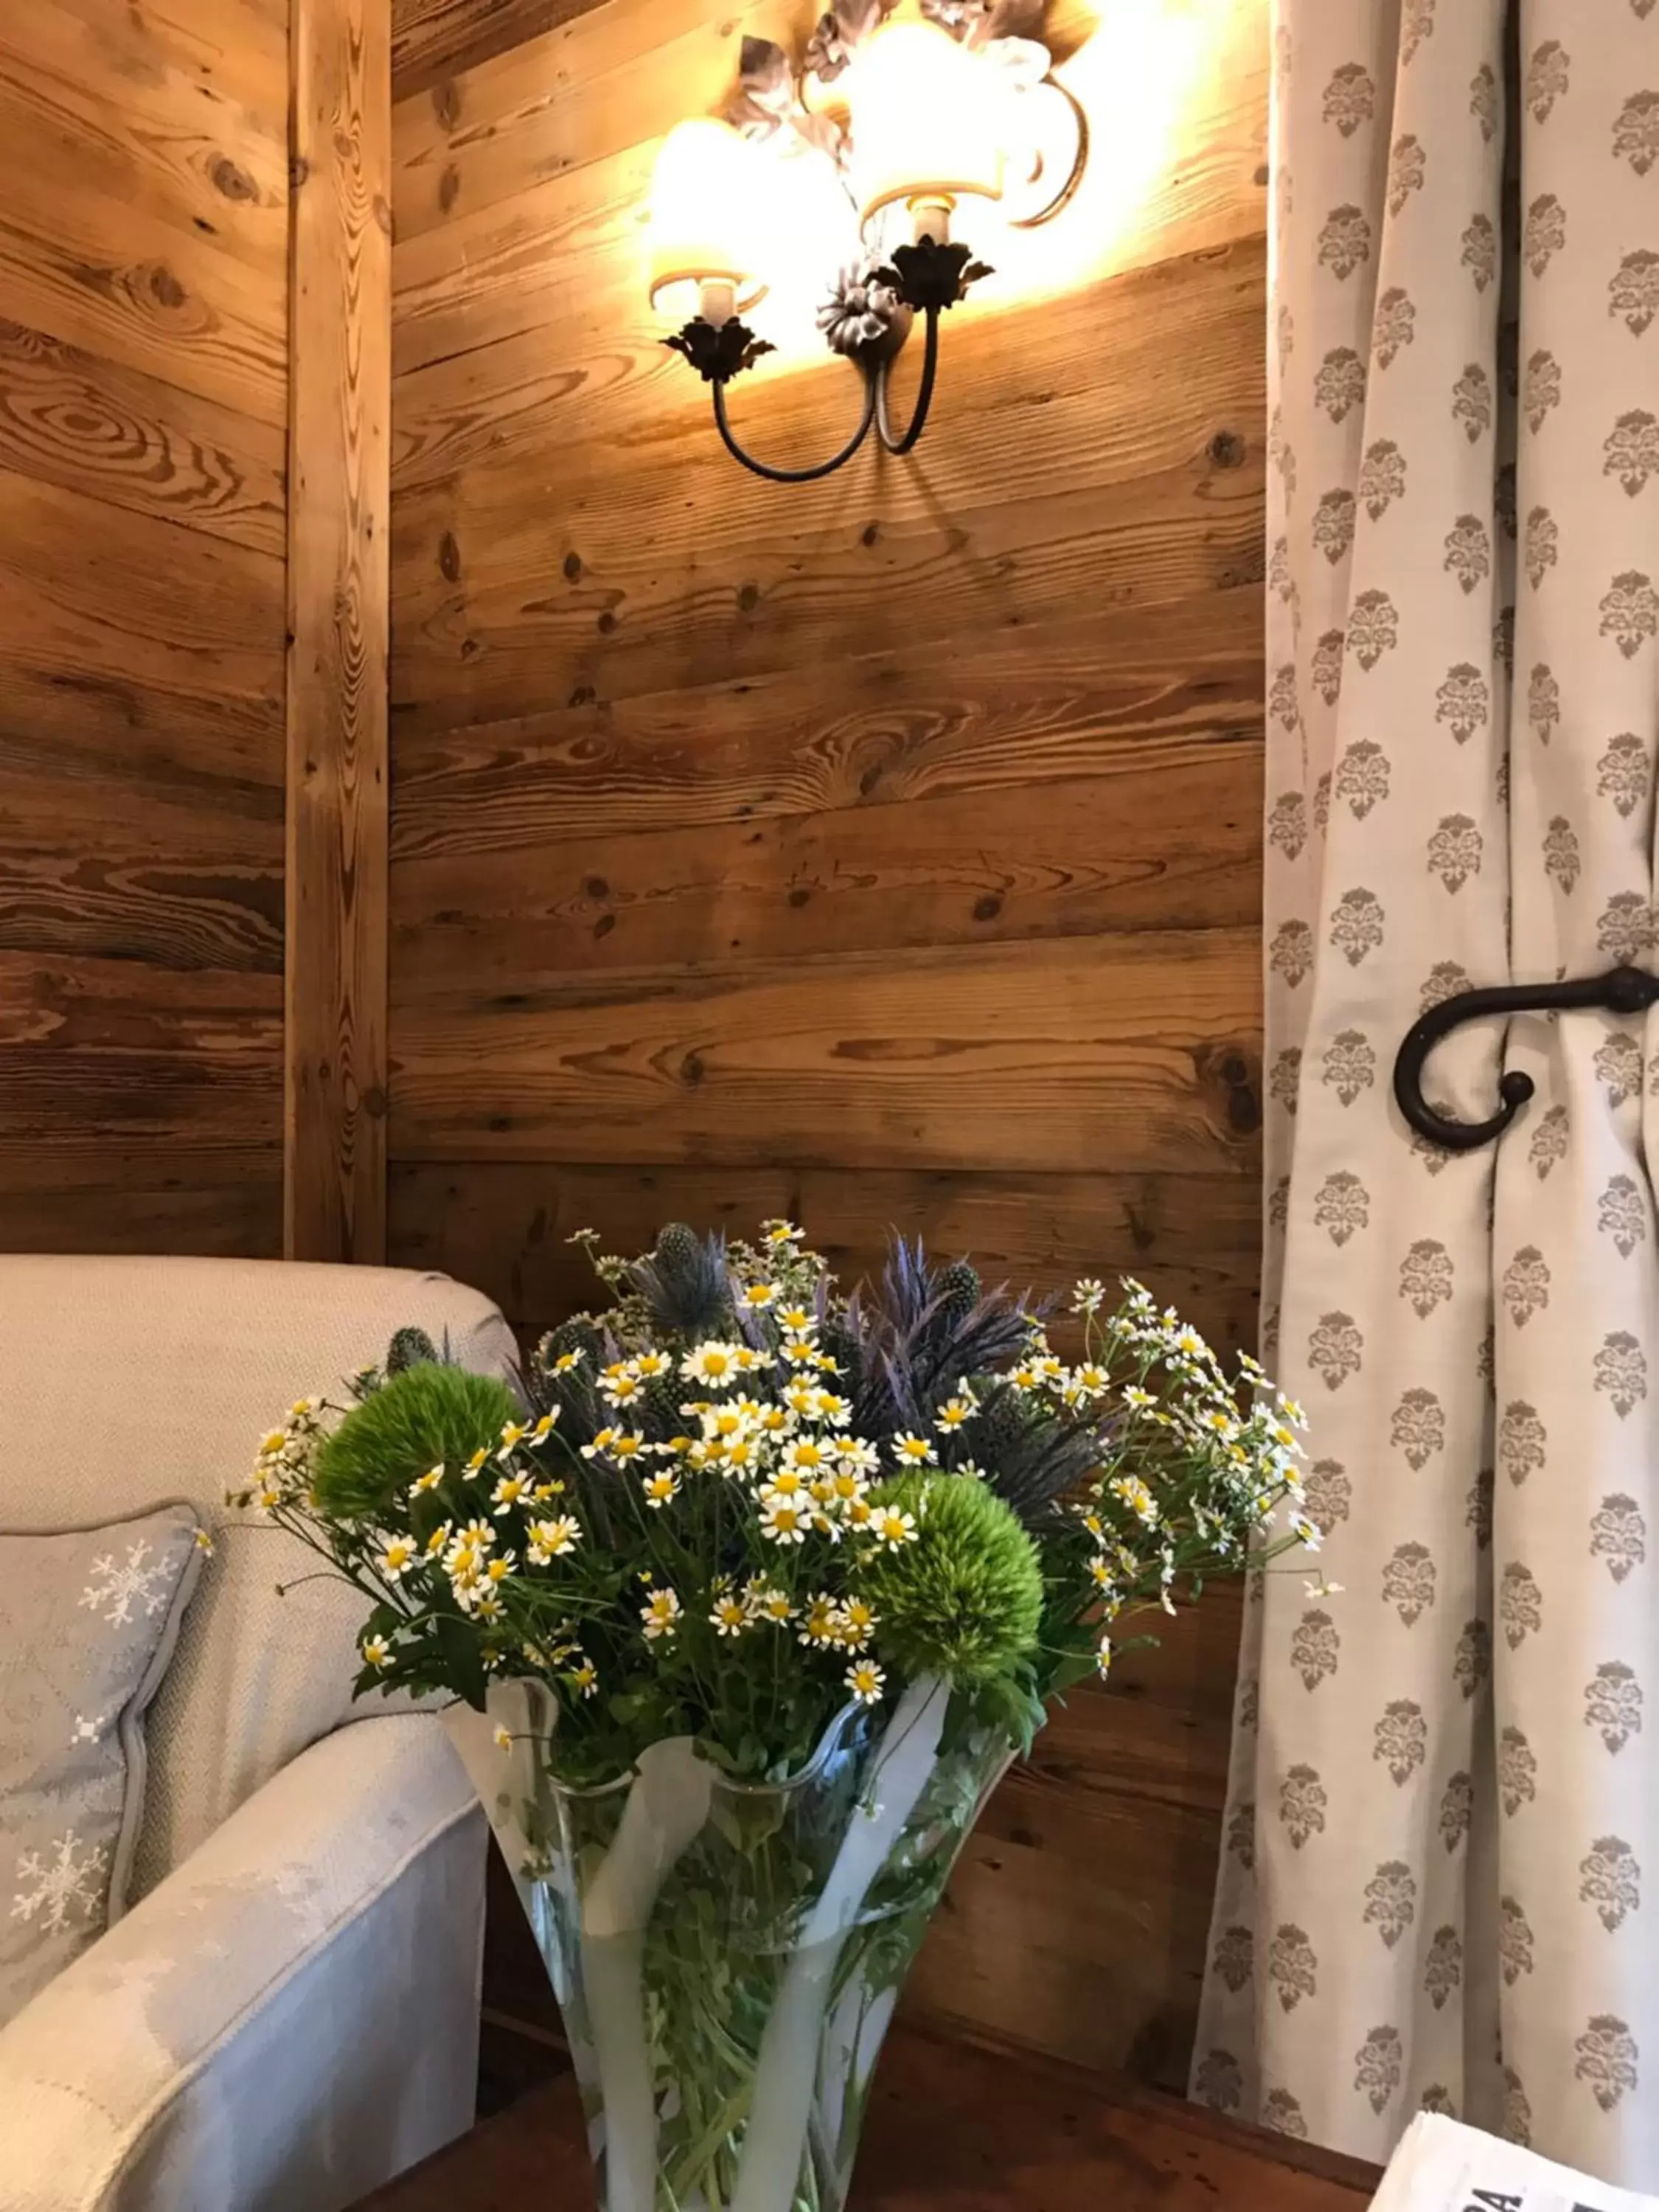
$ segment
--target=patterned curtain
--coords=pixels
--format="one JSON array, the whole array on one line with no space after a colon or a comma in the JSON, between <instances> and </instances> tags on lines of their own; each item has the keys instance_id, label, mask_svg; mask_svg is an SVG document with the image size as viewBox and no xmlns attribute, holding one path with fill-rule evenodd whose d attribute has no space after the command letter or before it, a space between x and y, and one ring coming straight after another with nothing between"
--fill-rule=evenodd
<instances>
[{"instance_id":1,"label":"patterned curtain","mask_svg":"<svg viewBox=\"0 0 1659 2212\"><path fill-rule=\"evenodd\" d=\"M1492 1113L1504 1067L1526 1069L1537 1092L1499 1146L1453 1156L1413 1138L1390 1095L1393 1054L1420 1010L1472 985L1583 975L1654 957L1654 780L1659 659L1659 0L1275 0L1267 928L1270 1253L1265 1354L1311 1416L1309 1504L1328 1540L1309 1574L1274 1572L1248 1613L1227 1832L1193 2088L1202 2100L1376 2159L1420 2107L1449 2111L1622 2183L1659 2190L1659 1294L1649 1158L1659 1109L1659 1026L1589 1012L1461 1030L1431 1062L1431 1099L1468 1120Z\"/></svg>"}]
</instances>

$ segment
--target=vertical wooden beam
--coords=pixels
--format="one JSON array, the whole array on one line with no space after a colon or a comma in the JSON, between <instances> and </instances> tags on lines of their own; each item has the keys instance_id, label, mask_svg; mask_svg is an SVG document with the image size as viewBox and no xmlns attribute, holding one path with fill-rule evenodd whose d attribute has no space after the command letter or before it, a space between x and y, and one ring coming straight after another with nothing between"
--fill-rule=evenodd
<instances>
[{"instance_id":1,"label":"vertical wooden beam","mask_svg":"<svg viewBox=\"0 0 1659 2212\"><path fill-rule=\"evenodd\" d=\"M284 1252L290 1259L380 1261L385 1254L386 1060L388 537L390 378L390 0L291 0L292 40L287 743Z\"/></svg>"}]
</instances>

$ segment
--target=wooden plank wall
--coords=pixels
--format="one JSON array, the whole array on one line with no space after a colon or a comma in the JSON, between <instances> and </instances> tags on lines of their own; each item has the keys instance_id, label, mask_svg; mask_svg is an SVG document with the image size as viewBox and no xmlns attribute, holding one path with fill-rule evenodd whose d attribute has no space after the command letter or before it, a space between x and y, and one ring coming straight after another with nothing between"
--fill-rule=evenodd
<instances>
[{"instance_id":1,"label":"wooden plank wall","mask_svg":"<svg viewBox=\"0 0 1659 2212\"><path fill-rule=\"evenodd\" d=\"M390 402L390 0L295 0L289 604L287 934L284 1254L291 1259L375 1263L385 1259L388 552Z\"/></svg>"},{"instance_id":2,"label":"wooden plank wall","mask_svg":"<svg viewBox=\"0 0 1659 2212\"><path fill-rule=\"evenodd\" d=\"M1223 1341L1250 1340L1256 1279L1266 0L1113 0L1100 19L1065 0L1058 38L1097 150L1063 220L992 248L1000 275L949 319L935 420L909 460L869 455L823 484L785 489L744 476L717 447L702 387L661 346L641 283L642 194L659 134L724 92L745 28L805 33L792 0L604 0L594 7L404 0L395 26L390 1255L477 1281L533 1331L584 1295L564 1238L587 1221L626 1246L671 1216L737 1224L785 1211L854 1271L872 1264L890 1223L1043 1288L1078 1270L1134 1267ZM1221 1604L1105 1695L1081 1696L1001 1793L964 1859L911 2001L1052 2050L1179 2080L1190 2035L1218 1830L1237 1609ZM767 457L797 464L831 447L857 395L849 370L821 358L801 300L774 297L779 355L732 393L741 433Z\"/></svg>"},{"instance_id":3,"label":"wooden plank wall","mask_svg":"<svg viewBox=\"0 0 1659 2212\"><path fill-rule=\"evenodd\" d=\"M283 809L284 474L288 337L288 0L21 0L0 15L0 1249L275 1252L280 1237Z\"/></svg>"}]
</instances>

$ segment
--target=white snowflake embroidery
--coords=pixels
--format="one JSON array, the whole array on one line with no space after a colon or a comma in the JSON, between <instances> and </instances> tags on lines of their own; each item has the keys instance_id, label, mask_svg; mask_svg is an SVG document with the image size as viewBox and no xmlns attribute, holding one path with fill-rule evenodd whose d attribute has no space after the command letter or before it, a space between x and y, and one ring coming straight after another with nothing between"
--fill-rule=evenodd
<instances>
[{"instance_id":1,"label":"white snowflake embroidery","mask_svg":"<svg viewBox=\"0 0 1659 2212\"><path fill-rule=\"evenodd\" d=\"M89 1717L77 1712L70 1739L70 1746L86 1742L95 1742L106 1729L113 1717L112 1713Z\"/></svg>"},{"instance_id":2,"label":"white snowflake embroidery","mask_svg":"<svg viewBox=\"0 0 1659 2212\"><path fill-rule=\"evenodd\" d=\"M99 1555L93 1562L93 1580L82 1593L79 1604L99 1612L107 1604L108 1607L100 1616L107 1625L127 1625L135 1601L143 1601L147 1615L155 1615L167 1601L167 1585L173 1571L166 1557L148 1564L152 1547L146 1538L129 1547L125 1563L118 1567L112 1554Z\"/></svg>"},{"instance_id":3,"label":"white snowflake embroidery","mask_svg":"<svg viewBox=\"0 0 1659 2212\"><path fill-rule=\"evenodd\" d=\"M38 1914L46 1930L54 1933L63 1930L75 1911L89 1920L97 1911L108 1857L104 1847L84 1845L72 1827L42 1852L30 1851L19 1856L16 1877L22 1885L13 1900L11 1917L33 1924Z\"/></svg>"}]
</instances>

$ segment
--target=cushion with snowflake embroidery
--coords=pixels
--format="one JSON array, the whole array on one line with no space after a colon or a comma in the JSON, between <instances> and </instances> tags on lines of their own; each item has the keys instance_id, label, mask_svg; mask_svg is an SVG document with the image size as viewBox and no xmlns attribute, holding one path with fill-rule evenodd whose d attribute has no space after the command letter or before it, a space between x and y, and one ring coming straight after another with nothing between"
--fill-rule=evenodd
<instances>
[{"instance_id":1,"label":"cushion with snowflake embroidery","mask_svg":"<svg viewBox=\"0 0 1659 2212\"><path fill-rule=\"evenodd\" d=\"M0 1534L0 2027L122 1912L143 1805L144 1775L143 1715L164 1674L201 1561L200 1517L191 1505L174 1502L100 1528L46 1534Z\"/></svg>"}]
</instances>

